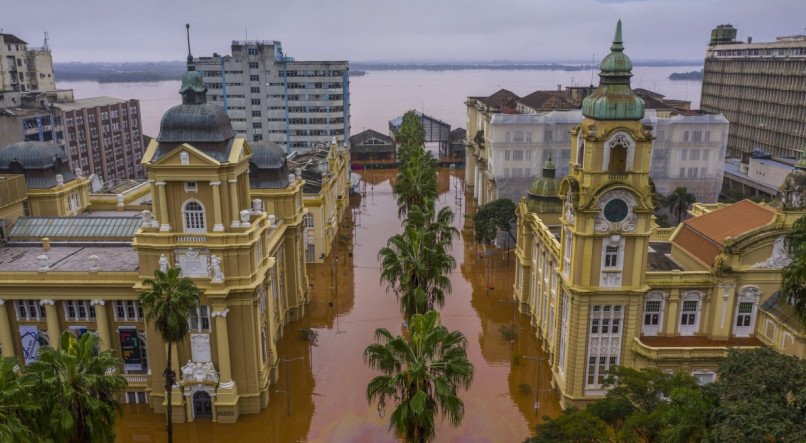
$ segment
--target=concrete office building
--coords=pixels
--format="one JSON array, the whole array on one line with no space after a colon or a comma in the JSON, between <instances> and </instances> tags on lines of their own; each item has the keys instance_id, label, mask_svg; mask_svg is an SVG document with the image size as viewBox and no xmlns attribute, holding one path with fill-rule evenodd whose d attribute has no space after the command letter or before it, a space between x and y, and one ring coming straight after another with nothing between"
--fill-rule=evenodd
<instances>
[{"instance_id":1,"label":"concrete office building","mask_svg":"<svg viewBox=\"0 0 806 443\"><path fill-rule=\"evenodd\" d=\"M231 47L232 54L223 56L214 53L212 57L202 57L197 60L197 68L203 76L209 101L225 109L237 134L249 141L267 140L276 143L287 152L310 150L316 146L327 147L334 136L340 144L349 138L349 82L347 61L297 61L285 55L279 41L233 41Z\"/></svg>"},{"instance_id":2,"label":"concrete office building","mask_svg":"<svg viewBox=\"0 0 806 443\"><path fill-rule=\"evenodd\" d=\"M701 100L701 108L707 111L723 113L730 123L728 150L733 153L750 153L757 147L774 156L785 157L799 157L798 152L806 149L806 75L806 35L779 37L773 42L753 42L749 36L746 43L736 41L737 30L730 25L721 25L713 30L711 40L706 52Z\"/></svg>"},{"instance_id":3,"label":"concrete office building","mask_svg":"<svg viewBox=\"0 0 806 443\"><path fill-rule=\"evenodd\" d=\"M28 43L12 34L0 33L0 91L22 91L55 89L55 79L51 54L47 44L47 34L45 38L44 47L34 48L28 48Z\"/></svg>"}]
</instances>

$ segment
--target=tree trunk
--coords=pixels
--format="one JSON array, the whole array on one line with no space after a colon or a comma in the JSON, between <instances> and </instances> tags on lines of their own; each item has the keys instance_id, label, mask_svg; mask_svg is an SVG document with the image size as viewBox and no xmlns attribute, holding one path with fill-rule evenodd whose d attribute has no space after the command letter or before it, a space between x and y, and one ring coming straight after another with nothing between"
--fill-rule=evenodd
<instances>
[{"instance_id":1,"label":"tree trunk","mask_svg":"<svg viewBox=\"0 0 806 443\"><path fill-rule=\"evenodd\" d=\"M167 422L166 427L167 429L168 443L173 443L172 426L172 400L171 402L172 387L174 383L174 375L171 367L172 355L172 345L169 341L168 345L167 362L164 376L165 380L166 408Z\"/></svg>"}]
</instances>

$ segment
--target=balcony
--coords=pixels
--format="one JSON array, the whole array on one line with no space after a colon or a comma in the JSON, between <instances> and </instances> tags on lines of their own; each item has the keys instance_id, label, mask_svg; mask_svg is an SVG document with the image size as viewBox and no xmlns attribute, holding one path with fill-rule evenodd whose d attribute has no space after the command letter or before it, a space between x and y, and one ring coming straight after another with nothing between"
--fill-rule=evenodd
<instances>
[{"instance_id":1,"label":"balcony","mask_svg":"<svg viewBox=\"0 0 806 443\"><path fill-rule=\"evenodd\" d=\"M675 271L651 272L645 272L645 283L653 287L662 286L697 287L710 287L714 285L714 275L709 271Z\"/></svg>"},{"instance_id":2,"label":"balcony","mask_svg":"<svg viewBox=\"0 0 806 443\"><path fill-rule=\"evenodd\" d=\"M610 172L609 171L608 176L610 180L619 180L624 181L628 179L629 175L629 173L625 172Z\"/></svg>"},{"instance_id":3,"label":"balcony","mask_svg":"<svg viewBox=\"0 0 806 443\"><path fill-rule=\"evenodd\" d=\"M728 348L749 349L758 347L763 344L754 337L740 338L736 337L725 340L715 340L700 336L652 337L643 336L634 338L631 348L633 352L647 359L656 361L661 360L688 360L716 360L726 357Z\"/></svg>"},{"instance_id":4,"label":"balcony","mask_svg":"<svg viewBox=\"0 0 806 443\"><path fill-rule=\"evenodd\" d=\"M136 387L146 387L150 377L150 375L146 374L122 374L127 381L129 388Z\"/></svg>"}]
</instances>

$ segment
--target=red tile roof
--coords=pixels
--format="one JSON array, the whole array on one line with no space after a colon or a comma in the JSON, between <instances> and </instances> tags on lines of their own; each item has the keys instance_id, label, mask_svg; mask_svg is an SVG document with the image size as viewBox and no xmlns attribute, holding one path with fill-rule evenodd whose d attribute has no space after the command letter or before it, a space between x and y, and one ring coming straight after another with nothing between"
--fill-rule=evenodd
<instances>
[{"instance_id":1,"label":"red tile roof","mask_svg":"<svg viewBox=\"0 0 806 443\"><path fill-rule=\"evenodd\" d=\"M684 221L683 226L673 238L672 242L707 264L712 266L717 255L721 252L727 238L736 237L766 225L772 221L776 213L773 209L753 202L749 200L744 200L700 216Z\"/></svg>"}]
</instances>

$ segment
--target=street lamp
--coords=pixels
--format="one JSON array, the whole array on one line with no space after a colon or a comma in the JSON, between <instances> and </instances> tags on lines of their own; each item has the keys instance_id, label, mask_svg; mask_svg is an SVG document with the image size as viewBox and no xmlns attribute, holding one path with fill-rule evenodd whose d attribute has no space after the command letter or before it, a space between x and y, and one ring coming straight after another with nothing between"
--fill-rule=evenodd
<instances>
[{"instance_id":1,"label":"street lamp","mask_svg":"<svg viewBox=\"0 0 806 443\"><path fill-rule=\"evenodd\" d=\"M534 405L536 416L539 412L540 404L540 392L550 392L554 389L540 389L541 362L546 360L546 356L542 356L520 355L521 358L533 360L537 362L537 372L535 401Z\"/></svg>"}]
</instances>

